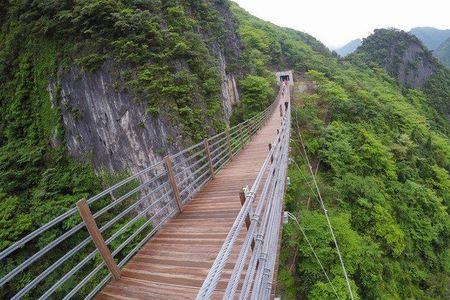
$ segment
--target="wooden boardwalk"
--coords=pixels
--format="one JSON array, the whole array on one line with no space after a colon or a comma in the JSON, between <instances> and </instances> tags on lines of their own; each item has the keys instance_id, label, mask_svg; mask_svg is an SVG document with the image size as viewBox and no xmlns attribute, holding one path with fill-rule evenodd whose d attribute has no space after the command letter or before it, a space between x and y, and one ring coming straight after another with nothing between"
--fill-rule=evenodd
<instances>
[{"instance_id":1,"label":"wooden boardwalk","mask_svg":"<svg viewBox=\"0 0 450 300\"><path fill-rule=\"evenodd\" d=\"M260 130L246 147L229 163L183 208L183 212L168 222L126 265L122 271L122 276L120 280L113 280L97 295L97 299L194 299L218 253L241 207L239 193L245 185L251 186L267 155L269 143L273 141L280 126L281 120L278 106L268 121ZM218 286L218 291L225 288L241 245L246 228L243 228L240 237L236 243L221 280ZM284 103L284 99L280 98L280 104Z\"/></svg>"}]
</instances>

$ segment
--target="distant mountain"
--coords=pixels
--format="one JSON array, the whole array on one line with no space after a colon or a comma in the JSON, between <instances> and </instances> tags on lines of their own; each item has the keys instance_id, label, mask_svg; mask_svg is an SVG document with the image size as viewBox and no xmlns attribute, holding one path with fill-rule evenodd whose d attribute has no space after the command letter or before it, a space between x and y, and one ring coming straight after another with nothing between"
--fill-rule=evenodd
<instances>
[{"instance_id":1,"label":"distant mountain","mask_svg":"<svg viewBox=\"0 0 450 300\"><path fill-rule=\"evenodd\" d=\"M362 41L361 39L356 39L349 42L343 46L337 49L335 49L335 53L336 52L343 57L353 52L361 45Z\"/></svg>"},{"instance_id":2,"label":"distant mountain","mask_svg":"<svg viewBox=\"0 0 450 300\"><path fill-rule=\"evenodd\" d=\"M349 56L349 60L359 63L363 62L370 66L379 66L383 68L405 88L417 88L422 89L427 98L430 105L446 119L450 120L450 70L442 65L428 48L415 36L407 32L395 29L376 29L372 35L364 39L362 44L354 53ZM448 48L442 47L442 51Z\"/></svg>"},{"instance_id":3,"label":"distant mountain","mask_svg":"<svg viewBox=\"0 0 450 300\"><path fill-rule=\"evenodd\" d=\"M435 50L445 41L450 37L450 29L444 30L439 29L431 27L417 27L410 29L410 33L414 35L421 40L424 45L430 50Z\"/></svg>"},{"instance_id":4,"label":"distant mountain","mask_svg":"<svg viewBox=\"0 0 450 300\"><path fill-rule=\"evenodd\" d=\"M450 68L450 38L449 38L441 44L433 53L440 61L443 64L449 68Z\"/></svg>"},{"instance_id":5,"label":"distant mountain","mask_svg":"<svg viewBox=\"0 0 450 300\"><path fill-rule=\"evenodd\" d=\"M401 83L404 87L421 88L439 67L439 64L429 51L416 36L410 34L404 31L395 29L376 29L373 34L363 40L362 44L352 55L352 57L358 58L368 63L375 63L381 66Z\"/></svg>"}]
</instances>

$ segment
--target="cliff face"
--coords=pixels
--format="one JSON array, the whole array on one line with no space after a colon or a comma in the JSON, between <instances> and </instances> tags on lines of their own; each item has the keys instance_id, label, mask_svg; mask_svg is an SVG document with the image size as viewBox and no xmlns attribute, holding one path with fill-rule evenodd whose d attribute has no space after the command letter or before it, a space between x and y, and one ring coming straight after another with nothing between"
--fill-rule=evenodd
<instances>
[{"instance_id":1,"label":"cliff face","mask_svg":"<svg viewBox=\"0 0 450 300\"><path fill-rule=\"evenodd\" d=\"M64 138L70 155L79 159L93 163L97 170L103 169L113 171L126 171L136 172L160 160L167 154L177 152L185 146L193 142L183 131L182 127L170 120L172 112L170 107L162 107L158 113L148 113L147 105L134 99L134 95L128 91L117 92L115 87L117 83L112 74L118 74L117 69L121 67L110 60L94 72L84 72L73 66L69 71L63 71L58 80L50 84L48 89L54 106L59 107L63 118ZM207 42L208 51L215 61L216 70L220 77L221 100L224 120L227 124L232 113L232 106L240 101L235 77L240 73L236 68L230 73L230 65L236 65L239 58L242 46L236 31L235 21L224 2L218 2L213 5L222 16L226 34L220 43L214 40L208 41L211 35L207 28L202 28L201 34ZM178 62L181 66L186 63Z\"/></svg>"},{"instance_id":2,"label":"cliff face","mask_svg":"<svg viewBox=\"0 0 450 300\"><path fill-rule=\"evenodd\" d=\"M410 43L405 49L400 62L398 66L398 71L397 77L400 83L406 86L415 88L422 87L425 83L433 74L436 69L435 65L434 60L429 57L427 57L427 53L423 46L417 43ZM391 47L391 54L394 58L396 50L395 47Z\"/></svg>"},{"instance_id":3,"label":"cliff face","mask_svg":"<svg viewBox=\"0 0 450 300\"><path fill-rule=\"evenodd\" d=\"M450 115L450 71L438 62L438 61L426 47L420 42L418 38L403 31L392 29L378 29L370 36L364 40L362 45L358 48L356 52L349 56L351 60L360 60L370 66L371 65L381 66L404 87L409 88L419 88L425 93L427 105L432 106L440 115L433 118L443 118L440 122L446 123Z\"/></svg>"},{"instance_id":4,"label":"cliff face","mask_svg":"<svg viewBox=\"0 0 450 300\"><path fill-rule=\"evenodd\" d=\"M60 107L65 135L65 140L69 153L74 157L92 162L97 170L104 169L114 171L129 170L135 172L157 161L170 150L174 151L178 146L167 143L166 137L170 136L177 137L180 133L176 128L170 128L161 118L153 116L146 112L146 107L141 103L135 103L129 94L121 92L115 92L113 88L114 82L109 74L111 68L111 64L106 64L95 73L81 73L74 68L63 75L60 81L60 98L56 93L55 84L48 86L53 104ZM60 99L59 104L55 99Z\"/></svg>"},{"instance_id":5,"label":"cliff face","mask_svg":"<svg viewBox=\"0 0 450 300\"><path fill-rule=\"evenodd\" d=\"M399 81L403 86L415 88L421 88L434 73L438 68L436 59L431 54L416 37L402 31L391 29L376 29L374 34L363 40L362 44L352 56L362 58L365 62L378 64Z\"/></svg>"},{"instance_id":6,"label":"cliff face","mask_svg":"<svg viewBox=\"0 0 450 300\"><path fill-rule=\"evenodd\" d=\"M221 88L222 92L223 106L225 117L228 122L232 113L232 109L235 104L239 103L240 99L236 81L236 75L240 75L241 70L237 67L238 61L242 51L242 43L237 33L237 26L235 18L229 9L228 4L222 1L218 1L213 4L223 18L225 29L226 27L226 33L223 47L215 43L211 49L217 59L218 59L218 67L222 81ZM234 70L228 72L227 68Z\"/></svg>"}]
</instances>

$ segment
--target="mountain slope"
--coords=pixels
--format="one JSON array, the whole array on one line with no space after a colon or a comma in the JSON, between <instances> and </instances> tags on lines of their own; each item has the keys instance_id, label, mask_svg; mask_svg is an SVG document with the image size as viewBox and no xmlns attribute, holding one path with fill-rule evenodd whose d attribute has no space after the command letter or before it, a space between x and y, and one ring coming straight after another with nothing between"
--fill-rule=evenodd
<instances>
[{"instance_id":1,"label":"mountain slope","mask_svg":"<svg viewBox=\"0 0 450 300\"><path fill-rule=\"evenodd\" d=\"M450 71L439 63L430 52L417 38L403 31L391 29L381 29L375 30L374 34L363 40L362 46L354 53L350 57L350 59L363 62L370 65L377 65L382 67L392 76L405 88L419 88L423 90L427 97L429 105L433 106L446 120L450 119ZM448 121L437 121L444 124Z\"/></svg>"},{"instance_id":2,"label":"mountain slope","mask_svg":"<svg viewBox=\"0 0 450 300\"><path fill-rule=\"evenodd\" d=\"M0 3L0 250L64 212L79 200L96 194L130 173L134 173L159 161L166 155L225 128L232 111L232 105L239 100L236 83L240 75L238 60L242 46L237 36L233 17L226 2L190 1L115 1L110 0L50 1L14 0ZM46 266L45 258L42 265L24 270L16 279L0 289L0 299L9 299L13 291L18 291ZM72 267L66 264L41 283L26 297L38 298L56 276L61 276ZM10 259L0 261L0 277L17 264L30 249L23 247ZM80 242L81 236L77 236L47 255L58 257ZM53 233L31 242L27 247L38 248L52 240ZM57 291L55 297L61 299L76 283L72 282ZM55 233L65 232L65 224L54 229ZM121 226L130 220L128 216L118 222L116 226ZM84 270L76 275L82 277L88 272Z\"/></svg>"},{"instance_id":3,"label":"mountain slope","mask_svg":"<svg viewBox=\"0 0 450 300\"><path fill-rule=\"evenodd\" d=\"M294 90L291 163L289 173L291 181L286 198L286 209L297 215L340 298L348 299L346 284L321 208L315 200L301 142L304 138L306 153L310 158L339 243L354 294L361 299L447 299L450 280L450 220L450 146L448 120L440 119L436 109L445 105L450 85L446 73L439 67L425 83L422 90L400 86L391 56L409 47L388 39L383 41L384 49L374 43L372 52L359 58L338 59L313 37L301 32L276 26L252 16L233 3L201 0L165 1L50 1L16 0L0 4L1 27L0 34L0 239L0 250L64 211L78 200L93 194L120 178L118 170L139 168L181 146L180 139L187 143L224 128L233 96L225 95L239 94L241 101L234 104L231 122L242 120L267 106L274 94L274 70L293 69L297 80L310 80L315 88L306 95ZM336 299L333 292L297 226L290 223L284 227L280 257L279 292L286 299ZM5 299L31 281L41 268L23 270L18 279L0 289L0 297ZM64 265L27 297L35 299L50 286L49 282L68 272L72 266ZM24 246L12 260L0 261L0 276L11 270L29 249ZM422 67L431 64L430 57L412 42ZM77 235L68 246L48 255L61 255L83 239ZM69 281L54 294L60 298L77 283ZM30 245L39 248L53 238L51 233ZM104 138L117 131L125 133L112 142ZM108 158L96 166L92 154ZM70 153L69 145L89 150ZM107 165L123 155L122 165ZM118 148L129 138L133 147ZM83 278L90 270L81 270L76 276ZM96 285L95 277L88 288Z\"/></svg>"},{"instance_id":4,"label":"mountain slope","mask_svg":"<svg viewBox=\"0 0 450 300\"><path fill-rule=\"evenodd\" d=\"M424 45L430 50L434 50L438 48L446 39L450 38L450 29L443 30L431 27L416 27L411 29L409 33L414 35L421 40Z\"/></svg>"},{"instance_id":5,"label":"mountain slope","mask_svg":"<svg viewBox=\"0 0 450 300\"><path fill-rule=\"evenodd\" d=\"M449 68L450 68L450 38L449 38L441 44L433 53L439 60L440 62Z\"/></svg>"},{"instance_id":6,"label":"mountain slope","mask_svg":"<svg viewBox=\"0 0 450 300\"><path fill-rule=\"evenodd\" d=\"M364 60L365 62L378 64L385 69L403 85L407 87L414 87L412 88L422 87L438 67L438 64L431 54L422 44L417 38L403 31L390 29L378 29L373 32L375 33L364 39L362 44L354 54L353 57Z\"/></svg>"},{"instance_id":7,"label":"mountain slope","mask_svg":"<svg viewBox=\"0 0 450 300\"><path fill-rule=\"evenodd\" d=\"M448 297L447 287L450 281L450 270L447 265L449 244L450 140L447 134L448 120L436 121L437 112L432 108L425 93L416 89L403 89L394 78L374 62L349 59L340 61L329 53L317 51L292 32L255 18L233 5L233 10L237 17L246 55L255 73L279 62L285 68L293 68L298 79L306 77L316 83L317 89L306 95L293 94L297 97L293 105L292 157L294 161L290 166L289 174L291 181L286 199L286 210L296 214L341 299L349 299L341 268L319 204L315 200L315 192L310 190L311 180L298 135L301 131L314 170L318 165L317 179L336 233L354 294L363 299L393 299L420 298L439 299ZM291 223L284 228L280 266L279 285L282 299L336 299L335 295L296 225ZM425 59L430 59L424 51ZM446 81L438 80L441 85Z\"/></svg>"},{"instance_id":8,"label":"mountain slope","mask_svg":"<svg viewBox=\"0 0 450 300\"><path fill-rule=\"evenodd\" d=\"M356 39L349 42L345 45L335 50L338 54L344 57L345 56L352 53L362 44L362 40L360 39Z\"/></svg>"}]
</instances>

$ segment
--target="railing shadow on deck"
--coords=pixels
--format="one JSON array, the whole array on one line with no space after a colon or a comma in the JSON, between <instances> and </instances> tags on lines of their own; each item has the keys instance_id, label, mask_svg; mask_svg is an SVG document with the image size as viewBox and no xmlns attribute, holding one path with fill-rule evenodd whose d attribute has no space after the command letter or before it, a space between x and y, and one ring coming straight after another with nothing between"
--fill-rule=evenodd
<instances>
[{"instance_id":1,"label":"railing shadow on deck","mask_svg":"<svg viewBox=\"0 0 450 300\"><path fill-rule=\"evenodd\" d=\"M120 270L143 245L171 218L182 211L184 205L236 155L245 147L276 109L280 92L275 101L262 112L247 120L176 154L168 156L163 160L129 177L87 200L81 200L78 204L0 252L1 269L0 274L0 298L19 299L25 296L35 299L44 299L49 298L68 299L73 297L90 299L113 277L120 277ZM24 277L23 273L32 270L33 278ZM11 266L12 259L20 263ZM79 218L83 210L83 219Z\"/></svg>"}]
</instances>

